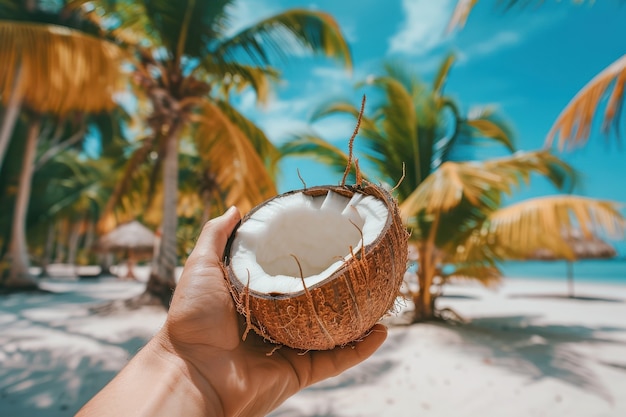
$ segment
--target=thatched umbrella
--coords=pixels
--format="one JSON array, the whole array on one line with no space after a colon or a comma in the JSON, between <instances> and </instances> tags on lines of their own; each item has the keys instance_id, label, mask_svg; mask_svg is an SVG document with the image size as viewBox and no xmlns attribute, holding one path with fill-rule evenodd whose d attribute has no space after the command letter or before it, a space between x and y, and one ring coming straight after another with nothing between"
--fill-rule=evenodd
<instances>
[{"instance_id":1,"label":"thatched umbrella","mask_svg":"<svg viewBox=\"0 0 626 417\"><path fill-rule=\"evenodd\" d=\"M110 251L127 251L127 265L128 269L126 278L136 278L132 269L135 262L135 256L139 253L152 253L154 247L157 241L156 234L136 220L130 222L122 224L110 232L99 239L98 245L101 250Z\"/></svg>"},{"instance_id":2,"label":"thatched umbrella","mask_svg":"<svg viewBox=\"0 0 626 417\"><path fill-rule=\"evenodd\" d=\"M564 233L563 238L571 251L571 257L555 254L552 250L545 248L541 248L532 253L529 259L548 261L565 260L567 263L567 277L570 297L574 297L573 262L585 259L607 259L616 256L616 252L615 248L603 240L592 234L585 236L580 230L574 229L568 233Z\"/></svg>"}]
</instances>

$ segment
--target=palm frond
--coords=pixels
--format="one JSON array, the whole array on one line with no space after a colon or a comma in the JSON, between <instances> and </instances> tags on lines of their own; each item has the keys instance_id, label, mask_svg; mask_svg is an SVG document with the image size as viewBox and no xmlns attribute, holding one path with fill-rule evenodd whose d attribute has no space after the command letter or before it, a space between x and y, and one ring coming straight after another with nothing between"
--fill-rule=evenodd
<instances>
[{"instance_id":1,"label":"palm frond","mask_svg":"<svg viewBox=\"0 0 626 417\"><path fill-rule=\"evenodd\" d=\"M572 259L572 251L564 237L572 235L574 230L579 230L586 238L601 235L614 239L622 239L626 230L626 219L620 214L620 205L615 202L569 195L567 196L551 196L531 199L497 210L488 216L483 228L470 239L465 249L468 255L481 247L489 246L499 259L527 259L537 250L546 249L563 258Z\"/></svg>"},{"instance_id":2,"label":"palm frond","mask_svg":"<svg viewBox=\"0 0 626 417\"><path fill-rule=\"evenodd\" d=\"M339 99L337 100L333 100L322 104L315 109L310 118L311 121L314 122L331 115L342 114L346 114L351 115L357 120L359 113L359 109L347 99Z\"/></svg>"},{"instance_id":3,"label":"palm frond","mask_svg":"<svg viewBox=\"0 0 626 417\"><path fill-rule=\"evenodd\" d=\"M348 69L352 69L352 60L349 47L342 34L339 26L332 16L324 12L301 9L292 9L261 21L229 38L222 41L216 49L211 52L216 56L223 57L227 61L231 60L241 53L245 53L256 62L266 65L271 64L272 55L281 57L287 54L299 54L303 49L321 53L326 56L342 61Z\"/></svg>"},{"instance_id":4,"label":"palm frond","mask_svg":"<svg viewBox=\"0 0 626 417\"><path fill-rule=\"evenodd\" d=\"M494 159L482 163L474 162L457 163L447 162L434 172L401 204L400 209L404 218L409 218L422 211L428 214L447 212L458 206L463 200L467 200L470 204L476 207L487 206L492 208L494 204L490 202L494 197L504 193L510 194L514 188L525 182L529 182L531 173L538 173L546 176L554 182L557 186L565 184L568 172L572 171L571 167L547 151L525 152L519 152L509 157Z\"/></svg>"},{"instance_id":5,"label":"palm frond","mask_svg":"<svg viewBox=\"0 0 626 417\"><path fill-rule=\"evenodd\" d=\"M280 158L280 152L261 129L235 109L228 101L218 101L217 104L222 112L229 118L231 122L238 127L251 143L259 157L263 160L267 170L271 177L275 178L277 171L276 161Z\"/></svg>"},{"instance_id":6,"label":"palm frond","mask_svg":"<svg viewBox=\"0 0 626 417\"><path fill-rule=\"evenodd\" d=\"M450 33L457 28L463 28L473 7L478 3L478 0L457 0L457 3L446 29L446 33ZM546 0L498 0L498 3L504 4L505 11L513 7L519 5L522 7L528 6L534 3L542 4ZM583 3L587 0L571 0L575 3ZM596 0L589 0L590 4Z\"/></svg>"},{"instance_id":7,"label":"palm frond","mask_svg":"<svg viewBox=\"0 0 626 417\"><path fill-rule=\"evenodd\" d=\"M107 37L115 40L118 44L135 48L148 48L157 46L162 44L158 31L152 29L150 19L146 11L146 2L136 1L110 0L66 0L68 10L77 10L83 18L89 20L98 27L105 31Z\"/></svg>"},{"instance_id":8,"label":"palm frond","mask_svg":"<svg viewBox=\"0 0 626 417\"><path fill-rule=\"evenodd\" d=\"M144 0L145 9L152 28L158 32L163 45L170 53L174 54L173 59L179 60L184 56L199 58L204 57L209 49L211 44L221 37L227 26L227 7L233 0L214 0L210 1L188 0L182 0L175 2L167 0Z\"/></svg>"},{"instance_id":9,"label":"palm frond","mask_svg":"<svg viewBox=\"0 0 626 417\"><path fill-rule=\"evenodd\" d=\"M279 147L279 151L282 157L291 156L310 157L330 167L338 173L343 173L348 165L349 155L337 147L311 132L304 132L299 134L294 134L289 140Z\"/></svg>"},{"instance_id":10,"label":"palm frond","mask_svg":"<svg viewBox=\"0 0 626 417\"><path fill-rule=\"evenodd\" d=\"M228 206L235 205L244 213L268 198L276 194L275 185L264 164L249 139L238 126L234 124L220 108L214 104L207 101L202 105L202 116L199 120L197 131L194 137L199 156L208 169L215 177L215 181L226 194L225 201Z\"/></svg>"},{"instance_id":11,"label":"palm frond","mask_svg":"<svg viewBox=\"0 0 626 417\"><path fill-rule=\"evenodd\" d=\"M582 88L568 104L558 117L547 136L546 145L551 146L558 132L558 145L561 149L566 145L573 147L584 144L589 136L594 118L601 100L606 97L607 92L613 85L613 89L608 99L603 120L602 129L606 134L612 126L619 131L619 119L624 99L624 85L626 81L626 55L624 55L593 78L586 86Z\"/></svg>"},{"instance_id":12,"label":"palm frond","mask_svg":"<svg viewBox=\"0 0 626 417\"><path fill-rule=\"evenodd\" d=\"M451 18L447 26L446 31L448 33L452 32L456 28L463 28L472 9L476 4L479 0L458 0L454 10Z\"/></svg>"},{"instance_id":13,"label":"palm frond","mask_svg":"<svg viewBox=\"0 0 626 417\"><path fill-rule=\"evenodd\" d=\"M406 177L399 191L405 195L408 188L414 189L424 179L423 170L423 149L418 133L419 124L424 120L418 120L419 115L412 94L412 89L407 89L403 83L391 77L382 76L371 80L371 84L382 88L385 93L386 103L379 108L381 119L379 126L380 134L377 129L372 129L372 134L365 134L370 150L370 159L382 173L396 181L400 178L404 164L406 167Z\"/></svg>"},{"instance_id":14,"label":"palm frond","mask_svg":"<svg viewBox=\"0 0 626 417\"><path fill-rule=\"evenodd\" d=\"M470 116L464 123L468 126L477 131L478 136L492 139L506 147L511 152L515 152L515 146L513 142L512 134L507 125L498 119L494 119L492 111L483 109L476 114Z\"/></svg>"},{"instance_id":15,"label":"palm frond","mask_svg":"<svg viewBox=\"0 0 626 417\"><path fill-rule=\"evenodd\" d=\"M63 116L72 111L97 112L110 110L115 106L114 93L123 89L126 77L122 70L121 64L125 56L123 51L113 44L64 27L5 21L0 21L0 95L5 106L10 95L17 69L23 72L21 85L15 86L23 96L23 101L26 106L39 113L50 113Z\"/></svg>"},{"instance_id":16,"label":"palm frond","mask_svg":"<svg viewBox=\"0 0 626 417\"><path fill-rule=\"evenodd\" d=\"M443 92L448 75L456 59L455 54L449 54L440 65L439 69L436 74L432 90L435 95L440 96Z\"/></svg>"},{"instance_id":17,"label":"palm frond","mask_svg":"<svg viewBox=\"0 0 626 417\"><path fill-rule=\"evenodd\" d=\"M270 67L258 67L232 62L225 63L216 61L211 55L204 60L202 65L197 68L198 71L203 71L210 79L214 79L219 87L221 95L224 99L228 98L231 91L240 92L249 87L255 92L258 103L265 104L269 98L273 83L277 83L280 78L280 72L274 68Z\"/></svg>"}]
</instances>

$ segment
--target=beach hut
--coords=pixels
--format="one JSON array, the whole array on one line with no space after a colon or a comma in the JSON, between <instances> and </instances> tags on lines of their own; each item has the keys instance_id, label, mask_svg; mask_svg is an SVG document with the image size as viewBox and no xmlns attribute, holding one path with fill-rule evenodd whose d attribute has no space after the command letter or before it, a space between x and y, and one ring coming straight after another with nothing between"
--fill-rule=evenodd
<instances>
[{"instance_id":1,"label":"beach hut","mask_svg":"<svg viewBox=\"0 0 626 417\"><path fill-rule=\"evenodd\" d=\"M586 236L579 229L574 229L564 234L563 238L571 250L572 258L556 254L548 248L540 248L533 252L529 258L531 260L553 261L566 260L567 275L569 294L570 297L574 297L574 281L573 262L586 259L608 259L616 256L616 251L614 247L603 240L592 234Z\"/></svg>"},{"instance_id":2,"label":"beach hut","mask_svg":"<svg viewBox=\"0 0 626 417\"><path fill-rule=\"evenodd\" d=\"M125 252L127 255L127 272L125 278L136 279L133 269L136 261L136 257L141 254L152 254L154 247L157 243L157 238L156 234L139 222L135 220L130 222L122 224L107 234L101 237L98 242L98 246L102 251L113 252Z\"/></svg>"}]
</instances>

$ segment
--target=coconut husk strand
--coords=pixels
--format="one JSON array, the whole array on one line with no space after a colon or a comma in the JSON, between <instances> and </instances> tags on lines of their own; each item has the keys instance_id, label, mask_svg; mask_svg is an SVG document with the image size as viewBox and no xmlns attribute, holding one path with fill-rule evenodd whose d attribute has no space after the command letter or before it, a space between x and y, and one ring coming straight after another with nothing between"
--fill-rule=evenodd
<instances>
[{"instance_id":1,"label":"coconut husk strand","mask_svg":"<svg viewBox=\"0 0 626 417\"><path fill-rule=\"evenodd\" d=\"M363 337L373 325L394 307L407 265L408 233L402 223L396 200L382 187L359 180L359 185L322 186L293 191L275 197L256 207L243 218L239 229L233 233L226 250L224 261L228 285L239 312L245 316L247 325L246 335L250 328L270 342L303 350L324 350L346 345ZM256 264L247 269L233 264L238 255L232 251L246 251L245 245L240 243L245 237L237 237L238 230L246 233L246 222L266 222L262 210L268 211L267 205L278 204L286 198L299 198L310 201L310 210L332 210L334 206L367 198L377 207L384 206L386 213L383 219L380 213L366 214L367 221L359 226L358 213L351 219L349 203L343 213L358 235L355 242L347 247L337 260L331 259L326 270L321 272L307 264L307 257L317 254L291 253L289 248L272 249L271 244L281 245L280 238L270 239L257 250L269 253L281 252L283 257L292 257L292 264L286 276L277 271L266 272ZM329 234L322 215L320 225L308 225L309 236L303 241L320 239L316 232ZM290 264L288 259L277 259L275 263ZM277 286L272 280L287 282L286 286ZM325 245L318 245L316 250L324 253ZM264 267L269 270L274 265L270 262ZM361 212L370 210L368 205ZM349 233L348 228L341 235ZM262 281L256 275L262 275Z\"/></svg>"}]
</instances>

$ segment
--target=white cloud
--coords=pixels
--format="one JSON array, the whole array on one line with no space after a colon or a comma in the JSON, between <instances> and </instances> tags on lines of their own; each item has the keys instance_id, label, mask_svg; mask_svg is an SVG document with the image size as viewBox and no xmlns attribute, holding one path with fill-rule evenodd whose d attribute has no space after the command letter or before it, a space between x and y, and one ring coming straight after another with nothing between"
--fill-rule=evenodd
<instances>
[{"instance_id":1,"label":"white cloud","mask_svg":"<svg viewBox=\"0 0 626 417\"><path fill-rule=\"evenodd\" d=\"M472 45L466 50L466 54L473 56L483 56L492 54L504 48L519 44L522 40L522 36L518 33L511 31L502 31L489 39Z\"/></svg>"},{"instance_id":2,"label":"white cloud","mask_svg":"<svg viewBox=\"0 0 626 417\"><path fill-rule=\"evenodd\" d=\"M324 81L334 83L351 83L351 77L350 73L343 68L336 66L315 66L311 71L313 76L320 78Z\"/></svg>"},{"instance_id":3,"label":"white cloud","mask_svg":"<svg viewBox=\"0 0 626 417\"><path fill-rule=\"evenodd\" d=\"M422 55L445 43L444 32L454 8L455 0L402 0L402 4L405 15L405 18L399 31L389 40L389 53L402 53L410 55Z\"/></svg>"}]
</instances>

